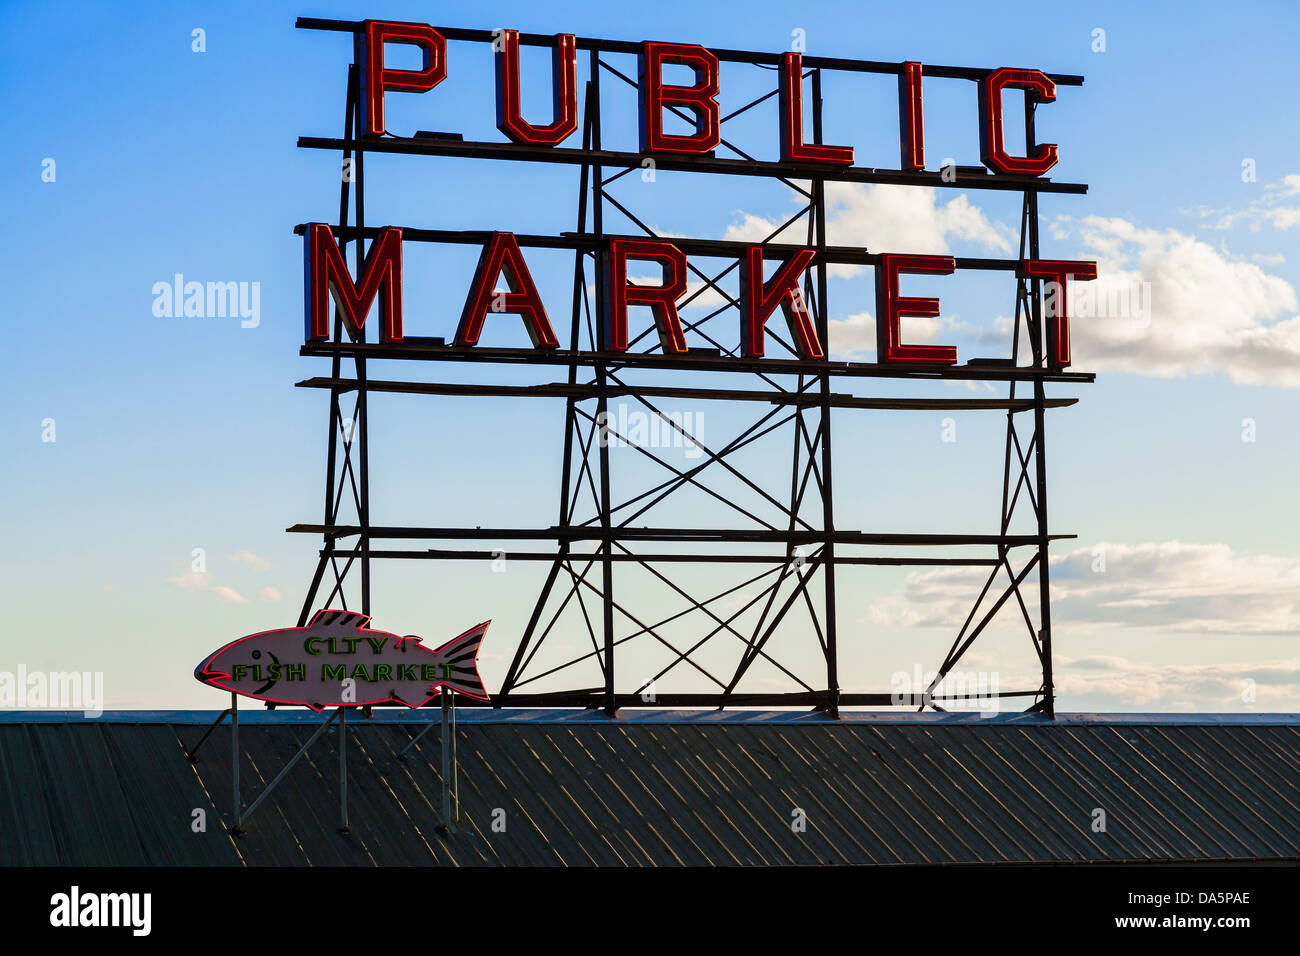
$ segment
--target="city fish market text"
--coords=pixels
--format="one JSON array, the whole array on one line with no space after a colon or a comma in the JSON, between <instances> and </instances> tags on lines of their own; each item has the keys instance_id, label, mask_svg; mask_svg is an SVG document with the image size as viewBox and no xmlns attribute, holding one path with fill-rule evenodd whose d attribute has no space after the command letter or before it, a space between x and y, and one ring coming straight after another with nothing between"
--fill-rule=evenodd
<instances>
[{"instance_id":1,"label":"city fish market text","mask_svg":"<svg viewBox=\"0 0 1300 956\"><path fill-rule=\"evenodd\" d=\"M488 696L477 671L476 657L488 623L480 624L434 650L424 647L420 637L397 635L368 628L370 616L350 611L325 610L318 612L307 627L266 631L240 638L210 655L195 669L195 677L205 684L246 696L277 703L305 705L318 710L328 706L363 705L393 702L415 707L424 705L444 688L485 701Z\"/></svg>"}]
</instances>

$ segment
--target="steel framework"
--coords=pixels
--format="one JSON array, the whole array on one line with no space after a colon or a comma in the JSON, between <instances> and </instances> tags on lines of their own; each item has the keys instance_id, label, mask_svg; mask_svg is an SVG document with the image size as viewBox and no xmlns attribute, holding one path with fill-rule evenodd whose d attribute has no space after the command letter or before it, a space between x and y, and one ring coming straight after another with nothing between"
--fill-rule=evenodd
<instances>
[{"instance_id":1,"label":"steel framework","mask_svg":"<svg viewBox=\"0 0 1300 956\"><path fill-rule=\"evenodd\" d=\"M1011 356L942 369L802 359L778 332L767 335L790 355L746 360L712 321L737 305L719 283L736 268L746 243L672 238L687 256L732 258L716 275L687 263L700 285L687 302L708 290L724 301L718 309L683 325L708 344L683 356L664 356L647 330L623 353L606 351L599 321L605 290L589 288L590 267L601 270L611 209L649 238L656 235L609 187L642 166L644 156L602 148L601 81L637 85L613 60L639 51L638 44L578 38L589 67L582 107L581 148L537 148L506 143L468 142L443 134L374 138L357 136L361 23L302 18L299 28L352 32L354 45L342 139L301 137L299 147L340 151L354 175L342 183L335 237L352 245L359 274L367 244L379 231L365 224L364 162L367 152L576 164L579 178L577 228L557 236L517 235L520 246L573 251L573 289L567 347L552 351L447 345L442 339L411 339L397 345L368 342L335 317L332 340L302 346L301 355L329 358L332 373L296 383L330 393L329 442L323 521L287 529L322 536L319 560L298 621L302 627L313 607L348 601L344 583L359 575L361 610L370 613L372 563L386 559L491 560L498 552L487 543L528 542L509 559L546 563L548 572L491 706L587 706L613 714L622 706L812 706L835 716L843 706L911 706L941 709L948 699L935 690L1004 606L1014 600L1042 669L1039 686L995 695L1029 700L1029 709L1054 716L1048 557L1050 541L1073 536L1048 534L1044 411L1077 401L1045 396L1045 383L1091 383L1092 374L1053 370L1045 361L1041 281L1018 278ZM501 528L376 526L370 522L368 396L371 392L562 399L565 406L563 468L557 521L548 527ZM840 529L834 521L831 410L1005 410L1007 419L1000 517L995 534L902 534ZM913 694L840 692L835 570L850 565L986 567L988 578L927 689ZM837 264L870 265L879 260L870 250L827 244L826 183L834 181L1019 191L1023 196L1017 258L957 260L958 268L1017 274L1018 262L1039 256L1038 193L1084 193L1087 186L959 168L938 172L810 167L758 161L725 137L726 123L777 94L776 89L724 115L721 147L734 156L663 159L658 169L773 177L796 192L803 207L763 241L766 258L778 259L807 246L818 252L802 290L823 343L828 334L828 267ZM684 469L641 444L630 446L665 471L663 482L620 501L612 484L610 441L627 442L610 424L610 399L628 398L700 450L700 460ZM563 367L564 379L539 385L372 380L367 365L381 359ZM831 382L872 378L980 380L1005 383L1007 398L869 398L833 390ZM660 407L674 398L765 406L751 426L725 444L711 448ZM707 494L719 509L743 518L743 526L709 528L632 525L686 487ZM778 492L763 487L734 463L738 451L767 436L784 433L792 445L789 486ZM648 621L615 589L615 566L631 563L685 602L685 611ZM898 74L903 64L804 57L814 143L822 142L822 74L829 70ZM817 678L803 677L774 650L773 635L805 614L823 665ZM655 641L672 661L629 690L625 671L616 685L617 650L632 640ZM729 373L747 380L746 389L642 384L632 379L640 368ZM698 565L758 565L755 575L706 597L671 571ZM544 668L537 657L566 612L581 619L590 650ZM490 232L403 228L404 241L482 245ZM788 680L788 692L752 692L739 687L760 659ZM731 673L715 674L701 664L701 648L729 641L742 645ZM680 665L712 688L706 692L646 693ZM722 473L757 496L773 514L761 514L708 484ZM600 683L535 693L528 685L559 680L595 662ZM778 55L713 50L721 61L771 69ZM670 641L661 631L688 615L701 623L689 647ZM925 66L924 75L977 81L987 70ZM490 31L438 28L451 41L493 42ZM1030 509L1035 533L1010 533L1017 507ZM462 547L395 547L392 542L468 542ZM1026 96L1025 137L1034 145L1034 103ZM524 34L521 45L550 46L553 37ZM802 224L805 243L778 241ZM974 546L982 556L936 551ZM1079 85L1082 77L1055 75L1057 84ZM1026 577L1037 571L1036 599ZM737 622L751 608L757 622Z\"/></svg>"}]
</instances>

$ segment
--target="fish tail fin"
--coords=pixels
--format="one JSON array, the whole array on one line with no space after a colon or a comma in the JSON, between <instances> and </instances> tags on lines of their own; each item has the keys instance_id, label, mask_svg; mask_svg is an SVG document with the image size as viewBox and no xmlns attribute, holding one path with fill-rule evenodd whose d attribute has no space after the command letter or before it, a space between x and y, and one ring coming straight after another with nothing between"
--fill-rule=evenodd
<instances>
[{"instance_id":1,"label":"fish tail fin","mask_svg":"<svg viewBox=\"0 0 1300 956\"><path fill-rule=\"evenodd\" d=\"M487 621L462 633L435 650L435 665L440 676L433 684L433 688L444 687L452 691L481 700L489 700L488 694L477 669L477 658L480 646L491 621Z\"/></svg>"}]
</instances>

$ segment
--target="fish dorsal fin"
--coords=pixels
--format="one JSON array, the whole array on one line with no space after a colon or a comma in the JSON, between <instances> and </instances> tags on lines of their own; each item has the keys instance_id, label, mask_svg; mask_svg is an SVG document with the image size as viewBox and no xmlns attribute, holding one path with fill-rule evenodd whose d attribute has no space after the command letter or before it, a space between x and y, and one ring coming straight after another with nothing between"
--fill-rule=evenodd
<instances>
[{"instance_id":1,"label":"fish dorsal fin","mask_svg":"<svg viewBox=\"0 0 1300 956\"><path fill-rule=\"evenodd\" d=\"M359 629L365 627L372 618L368 615L357 611L322 609L315 616L309 626L314 627L326 626L330 627Z\"/></svg>"}]
</instances>

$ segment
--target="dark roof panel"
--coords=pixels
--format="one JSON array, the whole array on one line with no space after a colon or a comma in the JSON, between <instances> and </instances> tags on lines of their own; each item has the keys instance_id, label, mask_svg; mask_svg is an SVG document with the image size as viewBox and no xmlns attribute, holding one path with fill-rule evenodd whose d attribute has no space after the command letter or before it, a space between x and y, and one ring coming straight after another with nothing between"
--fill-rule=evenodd
<instances>
[{"instance_id":1,"label":"dark roof panel","mask_svg":"<svg viewBox=\"0 0 1300 956\"><path fill-rule=\"evenodd\" d=\"M339 833L338 728L323 733L247 823L244 836L230 836L231 741L228 723L211 734L194 764L186 757L215 715L150 713L87 719L71 716L0 714L0 865L322 865L591 866L1030 862L1300 859L1300 723L1292 715L1237 719L1216 715L1068 717L1058 721L935 715L913 720L855 715L841 722L799 714L639 714L612 722L594 714L462 710L457 730L462 821L454 834L441 831L440 731L434 726L399 761L396 756L436 715L393 712L348 720L349 835ZM259 711L240 715L242 799L249 806L326 717ZM207 832L193 832L196 810L206 814ZM1106 831L1092 830L1097 809L1105 811ZM504 812L505 832L492 829Z\"/></svg>"}]
</instances>

